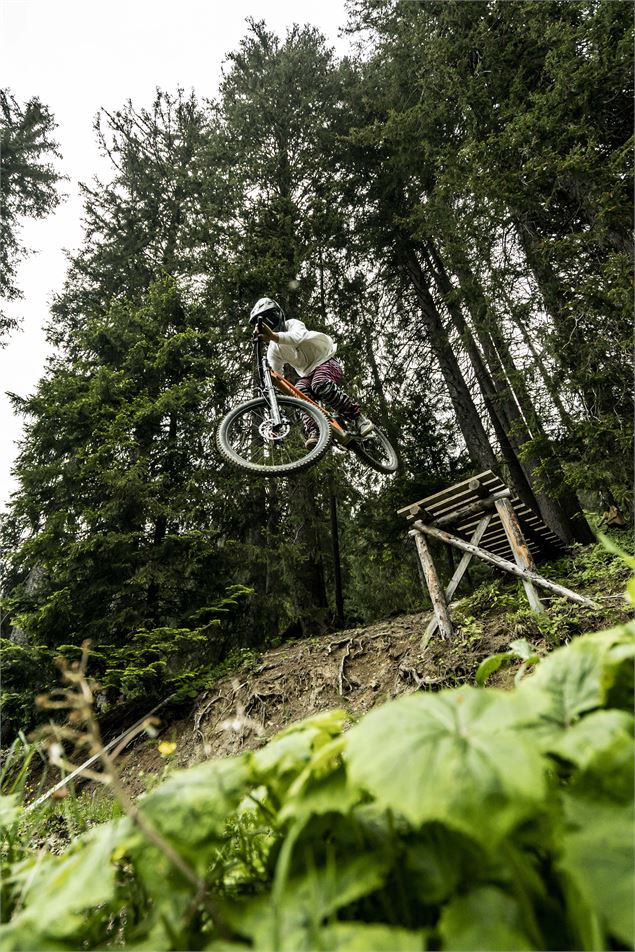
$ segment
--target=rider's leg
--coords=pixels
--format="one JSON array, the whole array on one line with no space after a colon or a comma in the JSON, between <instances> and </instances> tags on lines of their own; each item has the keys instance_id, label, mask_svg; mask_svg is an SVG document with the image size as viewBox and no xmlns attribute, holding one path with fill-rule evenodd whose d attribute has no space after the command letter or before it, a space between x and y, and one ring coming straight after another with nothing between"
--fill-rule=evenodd
<instances>
[{"instance_id":1,"label":"rider's leg","mask_svg":"<svg viewBox=\"0 0 635 952\"><path fill-rule=\"evenodd\" d=\"M317 398L331 409L345 418L353 420L360 416L361 410L360 406L338 386L343 378L343 371L340 361L336 358L332 358L317 367L311 376L311 387Z\"/></svg>"},{"instance_id":2,"label":"rider's leg","mask_svg":"<svg viewBox=\"0 0 635 952\"><path fill-rule=\"evenodd\" d=\"M313 400L317 400L317 396L313 391L311 386L312 376L303 376L295 384L296 388L300 390ZM314 436L317 443L317 438L318 430L316 425L312 419L308 415L302 414L302 421L306 437L312 439Z\"/></svg>"},{"instance_id":3,"label":"rider's leg","mask_svg":"<svg viewBox=\"0 0 635 952\"><path fill-rule=\"evenodd\" d=\"M319 366L311 376L311 387L318 398L346 420L353 422L358 435L364 437L374 430L374 425L367 417L362 414L360 405L341 389L339 385L343 378L343 369L340 362L337 358L332 358Z\"/></svg>"}]
</instances>

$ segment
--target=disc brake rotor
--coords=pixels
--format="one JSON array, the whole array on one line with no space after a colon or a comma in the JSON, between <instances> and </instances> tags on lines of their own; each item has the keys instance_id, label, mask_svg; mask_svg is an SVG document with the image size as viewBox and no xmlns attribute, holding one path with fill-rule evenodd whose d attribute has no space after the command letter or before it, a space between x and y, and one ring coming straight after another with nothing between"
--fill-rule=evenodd
<instances>
[{"instance_id":1,"label":"disc brake rotor","mask_svg":"<svg viewBox=\"0 0 635 952\"><path fill-rule=\"evenodd\" d=\"M263 439L269 442L278 442L284 439L288 434L290 430L290 425L288 421L283 421L278 425L274 424L272 420L265 420L259 427L259 433Z\"/></svg>"}]
</instances>

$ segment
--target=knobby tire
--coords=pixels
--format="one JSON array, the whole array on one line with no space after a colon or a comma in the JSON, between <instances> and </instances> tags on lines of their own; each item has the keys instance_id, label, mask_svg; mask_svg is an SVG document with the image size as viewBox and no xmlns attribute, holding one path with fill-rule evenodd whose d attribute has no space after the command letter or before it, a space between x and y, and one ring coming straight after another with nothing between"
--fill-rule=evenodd
<instances>
[{"instance_id":1,"label":"knobby tire","mask_svg":"<svg viewBox=\"0 0 635 952\"><path fill-rule=\"evenodd\" d=\"M332 434L331 428L326 417L321 411L305 401L294 397L278 396L278 403L281 413L288 412L294 432L295 444L298 448L299 458L289 462L273 464L253 462L236 449L232 441L233 434L238 433L241 424L241 420L253 415L253 428L260 417L264 422L268 409L268 403L264 398L260 397L242 403L230 410L220 422L217 432L216 443L218 451L224 459L243 471L269 477L274 477L301 472L311 466L324 456L330 445ZM318 442L313 448L305 451L304 456L299 445L299 432L303 429L297 412L307 414L316 425L318 432ZM272 442L269 446L269 452L274 452L275 447ZM251 439L257 443L256 437L252 435ZM261 445L266 446L264 439Z\"/></svg>"},{"instance_id":2,"label":"knobby tire","mask_svg":"<svg viewBox=\"0 0 635 952\"><path fill-rule=\"evenodd\" d=\"M399 463L397 455L392 445L384 433L376 427L366 440L354 440L349 445L350 449L369 466L378 472L388 474L394 474L399 469ZM381 455L373 449L378 445L381 449Z\"/></svg>"}]
</instances>

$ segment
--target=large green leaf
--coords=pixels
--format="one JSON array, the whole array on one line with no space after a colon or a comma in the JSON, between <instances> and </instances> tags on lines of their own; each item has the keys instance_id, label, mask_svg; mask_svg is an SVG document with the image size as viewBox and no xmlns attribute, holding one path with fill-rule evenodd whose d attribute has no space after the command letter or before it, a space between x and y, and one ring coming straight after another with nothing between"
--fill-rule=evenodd
<instances>
[{"instance_id":1,"label":"large green leaf","mask_svg":"<svg viewBox=\"0 0 635 952\"><path fill-rule=\"evenodd\" d=\"M583 770L588 767L601 751L611 748L620 738L628 742L633 738L634 720L633 715L624 711L611 709L594 711L572 725L568 730L561 732L545 744L546 749L562 758L570 761Z\"/></svg>"},{"instance_id":2,"label":"large green leaf","mask_svg":"<svg viewBox=\"0 0 635 952\"><path fill-rule=\"evenodd\" d=\"M435 906L449 899L465 881L471 882L481 874L485 879L491 871L489 859L478 842L439 823L430 823L407 838L403 863L404 877L408 884L408 891L417 897L417 905Z\"/></svg>"},{"instance_id":3,"label":"large green leaf","mask_svg":"<svg viewBox=\"0 0 635 952\"><path fill-rule=\"evenodd\" d=\"M251 946L245 943L241 943L218 939L213 941L204 947L204 952L242 952L246 952L252 948Z\"/></svg>"},{"instance_id":4,"label":"large green leaf","mask_svg":"<svg viewBox=\"0 0 635 952\"><path fill-rule=\"evenodd\" d=\"M546 793L546 763L526 727L530 725L549 701L543 694L535 691L522 696L489 689L464 688L433 695L410 695L371 712L349 734L345 755L352 783L360 785L374 796L380 804L399 811L415 825L434 820L443 822L489 844L507 834L515 825L538 809Z\"/></svg>"},{"instance_id":5,"label":"large green leaf","mask_svg":"<svg viewBox=\"0 0 635 952\"><path fill-rule=\"evenodd\" d=\"M23 893L24 907L13 919L7 931L7 942L11 943L11 933L20 937L14 948L38 948L50 947L51 942L73 936L81 937L84 911L107 902L113 898L115 886L115 871L112 854L121 837L127 835L130 821L125 819L97 827L86 834L68 851L61 856L47 856L43 861L38 857L33 863L32 873L28 880Z\"/></svg>"},{"instance_id":6,"label":"large green leaf","mask_svg":"<svg viewBox=\"0 0 635 952\"><path fill-rule=\"evenodd\" d=\"M337 923L324 929L319 933L314 949L326 952L421 952L427 948L424 931L417 932L397 927L376 924L352 923Z\"/></svg>"},{"instance_id":7,"label":"large green leaf","mask_svg":"<svg viewBox=\"0 0 635 952\"><path fill-rule=\"evenodd\" d=\"M341 763L335 770L323 776L310 774L295 795L288 796L279 814L279 820L296 819L332 812L347 813L360 800L361 792L348 785L346 770Z\"/></svg>"},{"instance_id":8,"label":"large green leaf","mask_svg":"<svg viewBox=\"0 0 635 952\"><path fill-rule=\"evenodd\" d=\"M577 892L587 907L598 915L608 933L631 949L635 938L634 899L635 893L634 849L635 829L633 804L603 802L595 798L586 800L580 797L565 794L563 798L566 827L562 837L557 865L561 872L573 882ZM578 913L575 908L569 911L573 922Z\"/></svg>"},{"instance_id":9,"label":"large green leaf","mask_svg":"<svg viewBox=\"0 0 635 952\"><path fill-rule=\"evenodd\" d=\"M600 801L613 801L617 803L631 803L635 786L635 753L633 736L623 731L616 731L612 737L603 738L604 742L588 751L584 764L570 777L567 786L567 791L575 796L585 799L594 798Z\"/></svg>"},{"instance_id":10,"label":"large green leaf","mask_svg":"<svg viewBox=\"0 0 635 952\"><path fill-rule=\"evenodd\" d=\"M252 777L252 770L248 754L230 759L210 761L184 770L179 770L141 801L140 806L143 814L155 828L180 846L190 850L220 834L224 828L227 817L238 805Z\"/></svg>"},{"instance_id":11,"label":"large green leaf","mask_svg":"<svg viewBox=\"0 0 635 952\"><path fill-rule=\"evenodd\" d=\"M562 648L555 651L542 661L530 681L522 682L518 690L522 692L540 687L550 695L552 703L547 720L550 726L557 728L568 727L585 712L598 708L602 705L605 695L602 679L602 658L604 651L602 646L581 638Z\"/></svg>"},{"instance_id":12,"label":"large green leaf","mask_svg":"<svg viewBox=\"0 0 635 952\"><path fill-rule=\"evenodd\" d=\"M619 636L613 640L608 650L604 671L605 682L607 691L607 706L617 707L629 711L633 710L635 690L635 623L631 622L622 627Z\"/></svg>"},{"instance_id":13,"label":"large green leaf","mask_svg":"<svg viewBox=\"0 0 635 952\"><path fill-rule=\"evenodd\" d=\"M322 713L293 725L278 734L263 748L254 753L254 764L260 778L265 781L273 774L280 778L289 773L298 774L303 770L315 753L323 746L330 743L333 738L340 734L349 717L346 711L339 709Z\"/></svg>"},{"instance_id":14,"label":"large green leaf","mask_svg":"<svg viewBox=\"0 0 635 952\"><path fill-rule=\"evenodd\" d=\"M439 930L442 940L442 949L454 952L483 952L502 952L532 950L537 948L524 929L519 907L515 900L501 890L491 886L485 886L464 896L454 899L443 909L439 922Z\"/></svg>"},{"instance_id":15,"label":"large green leaf","mask_svg":"<svg viewBox=\"0 0 635 952\"><path fill-rule=\"evenodd\" d=\"M299 948L314 949L316 938L325 922L333 913L381 887L387 874L388 859L374 853L365 853L346 860L335 859L318 868L309 867L304 874L293 878L286 883L277 903L267 894L235 906L228 913L229 921L240 934L252 939L257 949L295 952Z\"/></svg>"},{"instance_id":16,"label":"large green leaf","mask_svg":"<svg viewBox=\"0 0 635 952\"><path fill-rule=\"evenodd\" d=\"M629 671L632 680L632 659L635 655L635 636L628 625L611 630L577 638L564 648L557 649L541 662L532 678L519 686L519 693L530 692L537 687L547 692L551 698L551 708L543 722L543 732L557 734L564 728L568 728L583 715L605 705L610 692L620 687L622 678L628 680Z\"/></svg>"}]
</instances>

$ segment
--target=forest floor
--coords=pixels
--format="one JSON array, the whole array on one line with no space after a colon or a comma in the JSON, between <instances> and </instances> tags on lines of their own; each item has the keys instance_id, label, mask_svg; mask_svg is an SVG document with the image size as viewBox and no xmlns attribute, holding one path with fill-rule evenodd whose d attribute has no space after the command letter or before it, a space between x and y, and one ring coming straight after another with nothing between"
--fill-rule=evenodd
<instances>
[{"instance_id":1,"label":"forest floor","mask_svg":"<svg viewBox=\"0 0 635 952\"><path fill-rule=\"evenodd\" d=\"M538 616L531 612L521 586L515 580L492 576L468 596L451 603L455 635L447 642L436 633L428 641L423 637L432 613L403 614L360 627L328 632L322 636L285 643L257 655L248 650L229 674L226 667L187 711L172 714L162 711L157 736L140 735L117 759L119 774L133 798L155 787L175 769L261 747L284 728L327 710L345 709L352 723L372 708L406 692L429 691L475 683L476 670L485 658L508 650L511 641L524 638L539 657L584 632L601 630L627 621L633 613L623 593L631 570L623 559L599 544L578 548L557 562L541 564L539 572L596 602L597 608L584 608L564 598L543 598L546 611ZM55 794L24 827L30 847L60 853L83 831L122 813L108 788L87 777ZM28 804L59 779L41 752L21 774L22 794ZM509 689L522 662L514 660L498 669L486 684ZM620 538L617 543L633 548L633 542ZM75 751L75 762L81 762L83 752ZM15 778L8 778L11 789Z\"/></svg>"},{"instance_id":2,"label":"forest floor","mask_svg":"<svg viewBox=\"0 0 635 952\"><path fill-rule=\"evenodd\" d=\"M188 766L210 758L229 756L264 745L270 738L293 723L333 708L345 708L353 721L373 707L399 695L420 690L435 690L473 682L478 666L488 656L507 650L511 640L525 637L539 656L585 631L599 630L623 621L630 615L623 595L625 571L586 573L574 590L598 602L598 610L585 609L563 599L544 599L548 610L541 616L532 615L518 585L501 580L486 584L469 597L454 602L451 609L456 628L454 639L444 642L437 633L425 643L424 634L432 613L427 612L399 616L363 627L329 633L319 637L291 642L264 653L215 683L213 688L201 696L188 716L176 721L163 720L158 738L140 741L121 758L120 767L126 786L134 796L153 786L171 768ZM496 671L487 684L503 687L511 685L519 663ZM177 745L167 758L159 753L159 739Z\"/></svg>"}]
</instances>

